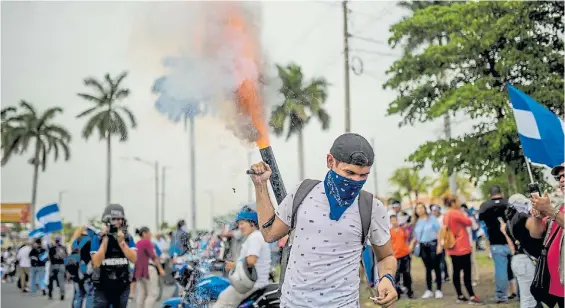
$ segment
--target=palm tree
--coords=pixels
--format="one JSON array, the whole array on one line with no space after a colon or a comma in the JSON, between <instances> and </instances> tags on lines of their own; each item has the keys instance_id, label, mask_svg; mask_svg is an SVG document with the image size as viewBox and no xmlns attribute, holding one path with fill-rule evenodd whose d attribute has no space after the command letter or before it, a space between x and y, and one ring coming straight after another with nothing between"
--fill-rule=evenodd
<instances>
[{"instance_id":1,"label":"palm tree","mask_svg":"<svg viewBox=\"0 0 565 308\"><path fill-rule=\"evenodd\" d=\"M420 176L417 169L407 167L403 167L395 170L389 180L390 183L394 185L398 188L401 195L406 195L409 199L411 205L415 205L414 204L413 200L418 201L419 195L420 193L427 192L434 182L432 178L428 176ZM415 199L411 199L413 194Z\"/></svg>"},{"instance_id":2,"label":"palm tree","mask_svg":"<svg viewBox=\"0 0 565 308\"><path fill-rule=\"evenodd\" d=\"M320 122L322 126L322 130L328 130L330 122L330 115L322 108L327 99L327 94L329 83L323 78L313 78L305 82L300 66L292 63L284 67L277 65L278 75L282 82L280 93L284 95L284 100L283 104L275 108L272 112L271 119L269 124L273 128L275 135L280 136L286 131L286 141L295 133L298 137L299 170L300 180L304 179L304 150L303 129L312 117L316 117Z\"/></svg>"},{"instance_id":3,"label":"palm tree","mask_svg":"<svg viewBox=\"0 0 565 308\"><path fill-rule=\"evenodd\" d=\"M111 145L112 135L120 136L119 141L124 142L128 140L129 133L128 126L124 120L122 115L126 115L129 120L131 128L136 128L137 124L136 119L132 112L126 107L119 104L120 101L128 97L130 93L130 89L121 87L121 84L127 75L127 72L123 72L117 77L112 79L110 75L106 74L103 81L97 80L93 77L84 78L84 85L94 90L94 94L79 93L76 95L95 105L75 116L78 118L82 118L94 113L87 121L83 129L82 135L87 141L96 129L101 140L106 138L107 154L106 205L111 203L111 176L112 172L111 167Z\"/></svg>"},{"instance_id":4,"label":"palm tree","mask_svg":"<svg viewBox=\"0 0 565 308\"><path fill-rule=\"evenodd\" d=\"M48 155L53 153L55 162L57 161L62 150L66 162L70 157L70 153L69 144L71 140L71 136L67 130L63 127L52 123L55 116L63 112L62 108L58 107L53 107L46 110L43 114L39 114L32 105L22 100L20 106L19 110L11 109L5 113L2 109L2 121L9 124L2 126L2 146L3 154L1 164L5 165L15 153L17 155L25 154L30 144L33 146L33 155L29 161L34 167L31 204L31 212L33 217L31 221L33 229L35 226L35 209L37 197L37 190L39 171L40 165L42 171L45 171L47 162Z\"/></svg>"},{"instance_id":5,"label":"palm tree","mask_svg":"<svg viewBox=\"0 0 565 308\"><path fill-rule=\"evenodd\" d=\"M432 189L431 193L432 197L437 198L442 196L448 193L450 193L449 178L447 171L443 171L437 180L435 185ZM472 193L474 186L470 180L471 179L458 175L457 175L455 179L457 188L457 195L463 197L467 200L470 200L472 197Z\"/></svg>"}]
</instances>

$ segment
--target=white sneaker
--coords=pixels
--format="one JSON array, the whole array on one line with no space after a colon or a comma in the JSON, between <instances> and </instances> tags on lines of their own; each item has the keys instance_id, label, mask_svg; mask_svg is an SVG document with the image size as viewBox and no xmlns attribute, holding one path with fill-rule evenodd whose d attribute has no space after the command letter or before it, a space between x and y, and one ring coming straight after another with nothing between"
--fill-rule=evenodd
<instances>
[{"instance_id":1,"label":"white sneaker","mask_svg":"<svg viewBox=\"0 0 565 308\"><path fill-rule=\"evenodd\" d=\"M432 297L433 295L432 291L430 290L426 290L424 294L423 294L421 298L423 299L427 299Z\"/></svg>"},{"instance_id":2,"label":"white sneaker","mask_svg":"<svg viewBox=\"0 0 565 308\"><path fill-rule=\"evenodd\" d=\"M443 298L443 294L442 291L438 290L436 290L435 293L435 297L436 299L440 299Z\"/></svg>"}]
</instances>

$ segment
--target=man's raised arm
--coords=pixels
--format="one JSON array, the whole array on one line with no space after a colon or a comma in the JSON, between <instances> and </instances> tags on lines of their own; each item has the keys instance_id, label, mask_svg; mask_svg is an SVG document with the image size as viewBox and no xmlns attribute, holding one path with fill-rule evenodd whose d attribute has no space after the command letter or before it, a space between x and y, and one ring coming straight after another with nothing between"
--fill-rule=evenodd
<instances>
[{"instance_id":1,"label":"man's raised arm","mask_svg":"<svg viewBox=\"0 0 565 308\"><path fill-rule=\"evenodd\" d=\"M258 215L259 227L263 236L265 241L269 243L275 242L289 233L289 225L284 222L275 214L275 210L271 201L268 189L268 182L271 175L271 169L265 162L260 162L251 166L251 169L255 171L256 174L250 175L255 187L257 211ZM279 207L283 206L286 203L288 203L289 196L287 195Z\"/></svg>"}]
</instances>

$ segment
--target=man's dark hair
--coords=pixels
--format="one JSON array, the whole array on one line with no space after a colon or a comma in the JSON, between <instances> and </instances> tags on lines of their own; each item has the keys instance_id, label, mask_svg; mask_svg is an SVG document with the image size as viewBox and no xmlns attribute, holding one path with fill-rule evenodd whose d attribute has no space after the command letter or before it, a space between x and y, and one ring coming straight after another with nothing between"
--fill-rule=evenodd
<instances>
[{"instance_id":1,"label":"man's dark hair","mask_svg":"<svg viewBox=\"0 0 565 308\"><path fill-rule=\"evenodd\" d=\"M497 185L495 185L491 187L489 192L491 197L497 195L501 195L503 193L501 188Z\"/></svg>"}]
</instances>

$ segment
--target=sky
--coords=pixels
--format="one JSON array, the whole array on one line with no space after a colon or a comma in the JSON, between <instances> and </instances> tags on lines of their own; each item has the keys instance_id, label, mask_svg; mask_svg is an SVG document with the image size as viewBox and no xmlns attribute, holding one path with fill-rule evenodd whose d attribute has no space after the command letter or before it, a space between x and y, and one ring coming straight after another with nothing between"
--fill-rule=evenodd
<instances>
[{"instance_id":1,"label":"sky","mask_svg":"<svg viewBox=\"0 0 565 308\"><path fill-rule=\"evenodd\" d=\"M41 110L54 106L61 106L65 112L56 120L73 134L70 161L49 161L47 170L39 175L37 206L59 201L60 195L63 218L74 223L85 223L89 217L101 217L105 199L106 144L95 137L85 141L80 135L85 122L75 116L90 106L75 94L88 91L81 81L88 76L102 78L106 72L114 76L124 71L130 72L124 84L131 89L131 94L124 102L135 114L139 124L126 143L113 142L113 168L112 201L123 205L131 225L155 225L154 167L132 160L135 156L167 167L165 182L165 220L171 223L190 217L189 140L182 123L173 123L155 110L156 96L150 92L154 80L163 74L161 60L183 46L182 27L190 27L190 3L138 2L66 2L1 2L1 107L13 105L24 99ZM351 74L351 129L375 143L377 183L380 196L395 190L387 181L394 169L408 165L405 160L419 145L442 136L442 122L437 122L399 128L400 116L386 116L387 105L396 97L396 92L381 89L387 78L385 73L401 52L387 46L390 26L409 14L394 2L384 1L359 2L352 0L349 27L350 33L370 40L350 39L352 63L363 62L363 75ZM289 2L266 1L260 3L261 21L261 43L270 62L285 65L293 61L301 66L306 77L325 77L331 84L325 107L331 116L330 130L324 131L315 119L304 132L306 177L322 179L327 171L325 158L334 139L344 132L344 112L343 15L340 2ZM257 148L234 137L217 118L207 116L196 119L196 175L197 227L210 227L212 216L232 211L248 201L249 180L245 174L249 152L253 163L261 159ZM31 153L14 158L1 170L1 202L30 202L33 167L27 162ZM271 136L271 142L287 191L300 182L297 166L297 138L288 139ZM455 118L454 135L470 130L470 123ZM376 190L372 175L364 188L372 192Z\"/></svg>"}]
</instances>

